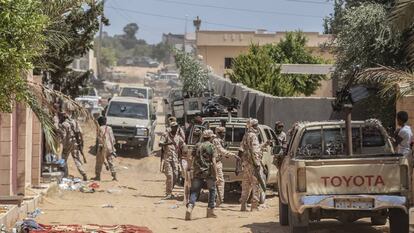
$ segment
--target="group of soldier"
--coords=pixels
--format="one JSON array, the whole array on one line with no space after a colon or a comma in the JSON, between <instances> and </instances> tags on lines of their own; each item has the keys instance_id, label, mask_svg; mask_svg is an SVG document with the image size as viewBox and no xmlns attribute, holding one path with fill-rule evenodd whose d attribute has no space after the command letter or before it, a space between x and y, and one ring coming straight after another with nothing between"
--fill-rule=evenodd
<instances>
[{"instance_id":1,"label":"group of soldier","mask_svg":"<svg viewBox=\"0 0 414 233\"><path fill-rule=\"evenodd\" d=\"M202 189L205 188L209 191L208 199L207 218L216 218L217 216L214 211L215 208L220 206L224 201L225 182L224 177L222 159L232 157L241 162L243 175L242 186L242 192L240 200L241 204L241 211L247 211L247 203L251 195L251 211L255 211L259 210L260 193L265 193L265 188L261 184L258 176L263 170L262 161L263 153L272 142L269 141L261 144L258 137L259 133L258 127L259 123L257 119L249 119L246 124L246 132L241 143L238 154L231 152L226 149L225 143L226 127L217 127L214 132L207 127L204 131L194 131L194 134L200 134L197 141L194 149L189 153L184 149L186 135L183 129L178 125L177 120L173 117L168 118L169 124L165 132L162 136L159 144L162 149L162 163L161 168L166 177L166 195L165 199L174 199L173 190L179 176L184 177L184 198L187 208L185 216L185 220L191 220L193 209ZM283 123L277 122L275 127L279 143L283 145L286 141L286 135L283 131ZM193 124L198 124L201 126L206 126L198 115ZM195 129L199 129L203 127L192 127ZM192 142L194 144L194 136Z\"/></svg>"},{"instance_id":2,"label":"group of soldier","mask_svg":"<svg viewBox=\"0 0 414 233\"><path fill-rule=\"evenodd\" d=\"M70 155L73 159L76 167L85 182L89 179L82 165L87 162L83 151L84 138L82 130L73 110L68 107L65 111L59 110L54 117L54 123L59 140L62 146L62 154L61 158L65 161L65 172L64 176L68 177L68 161ZM101 180L101 175L103 164L111 173L113 180L117 180L113 159L116 155L116 151L114 146L115 140L113 133L112 128L106 124L106 118L102 116L97 119L99 127L97 131L96 148L96 156L95 177L91 179L97 181ZM56 109L63 109L57 105L56 105Z\"/></svg>"}]
</instances>

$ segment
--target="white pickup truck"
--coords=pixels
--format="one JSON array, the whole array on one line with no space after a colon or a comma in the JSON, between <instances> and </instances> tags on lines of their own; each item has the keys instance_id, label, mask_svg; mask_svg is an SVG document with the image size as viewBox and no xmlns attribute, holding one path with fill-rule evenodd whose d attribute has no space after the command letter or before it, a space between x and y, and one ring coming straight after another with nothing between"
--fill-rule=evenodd
<instances>
[{"instance_id":1,"label":"white pickup truck","mask_svg":"<svg viewBox=\"0 0 414 233\"><path fill-rule=\"evenodd\" d=\"M408 209L411 203L411 158L394 153L393 147L385 130L379 122L375 120L352 122L353 154L348 156L344 151L346 147L345 130L345 122L341 121L325 122L308 122L297 124L292 133L287 152L283 158L279 172L279 216L281 225L288 225L291 233L302 233L307 232L309 221L318 221L322 219L336 219L345 223L350 223L362 218L371 218L372 225L384 225L389 218L390 233L408 233Z\"/></svg>"}]
</instances>

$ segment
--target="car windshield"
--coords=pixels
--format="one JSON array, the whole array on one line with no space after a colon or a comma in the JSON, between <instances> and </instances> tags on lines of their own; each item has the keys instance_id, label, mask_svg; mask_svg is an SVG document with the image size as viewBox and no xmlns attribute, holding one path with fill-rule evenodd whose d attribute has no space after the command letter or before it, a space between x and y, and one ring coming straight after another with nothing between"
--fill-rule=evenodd
<instances>
[{"instance_id":1,"label":"car windshield","mask_svg":"<svg viewBox=\"0 0 414 233\"><path fill-rule=\"evenodd\" d=\"M316 157L314 158L323 157L334 157L342 155L345 155L346 142L345 129L340 127L336 128L329 128L325 129L323 128L306 130L303 135L298 150L298 156L311 157L309 158ZM369 155L391 153L391 147L385 137L377 127L367 126L362 126L360 127L354 127L352 130L353 154L354 156Z\"/></svg>"},{"instance_id":2,"label":"car windshield","mask_svg":"<svg viewBox=\"0 0 414 233\"><path fill-rule=\"evenodd\" d=\"M97 96L97 95L94 88L85 88L81 90L80 93L81 95L86 96Z\"/></svg>"},{"instance_id":3,"label":"car windshield","mask_svg":"<svg viewBox=\"0 0 414 233\"><path fill-rule=\"evenodd\" d=\"M117 102L111 102L108 112L107 116L118 117L133 118L140 119L144 119L144 120L148 119L148 105L146 104L137 103Z\"/></svg>"},{"instance_id":4,"label":"car windshield","mask_svg":"<svg viewBox=\"0 0 414 233\"><path fill-rule=\"evenodd\" d=\"M134 97L146 99L148 97L147 95L147 91L146 89L138 88L123 88L121 93L120 96L129 97Z\"/></svg>"}]
</instances>

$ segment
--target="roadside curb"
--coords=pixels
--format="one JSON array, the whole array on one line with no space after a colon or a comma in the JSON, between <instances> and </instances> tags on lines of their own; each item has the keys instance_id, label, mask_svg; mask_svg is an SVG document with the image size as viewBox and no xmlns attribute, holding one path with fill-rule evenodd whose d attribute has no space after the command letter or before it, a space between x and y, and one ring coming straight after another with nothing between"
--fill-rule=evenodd
<instances>
[{"instance_id":1,"label":"roadside curb","mask_svg":"<svg viewBox=\"0 0 414 233\"><path fill-rule=\"evenodd\" d=\"M8 210L6 213L0 214L0 230L1 226L5 226L6 229L10 229L14 227L15 223L24 219L27 218L27 214L35 211L43 201L43 197L47 196L57 191L58 187L57 182L53 182L51 183L43 184L38 188L27 188L27 192L32 194L26 195L20 207L16 205L0 205L0 207L4 207Z\"/></svg>"}]
</instances>

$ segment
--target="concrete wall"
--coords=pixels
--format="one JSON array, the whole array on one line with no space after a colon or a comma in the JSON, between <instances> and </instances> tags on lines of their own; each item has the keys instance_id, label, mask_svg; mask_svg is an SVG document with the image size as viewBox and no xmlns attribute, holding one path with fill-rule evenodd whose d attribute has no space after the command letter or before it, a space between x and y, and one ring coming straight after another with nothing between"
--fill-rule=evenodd
<instances>
[{"instance_id":1,"label":"concrete wall","mask_svg":"<svg viewBox=\"0 0 414 233\"><path fill-rule=\"evenodd\" d=\"M12 160L11 156L12 152L12 114L6 113L0 113L0 195L12 195L12 185L11 187L12 179L12 169L11 171L12 164Z\"/></svg>"},{"instance_id":2,"label":"concrete wall","mask_svg":"<svg viewBox=\"0 0 414 233\"><path fill-rule=\"evenodd\" d=\"M275 97L249 88L240 84L232 84L220 77L211 75L210 78L214 88L218 93L223 95L223 90L232 90L231 94L224 91L224 95L228 97L235 97L241 101L241 105L239 111L239 117L248 117L257 118L260 123L273 127L276 121L283 121L288 129L296 121L308 121L327 120L331 119L332 111L331 102L335 99L331 98L309 97ZM229 87L228 85L232 85L233 87Z\"/></svg>"}]
</instances>

